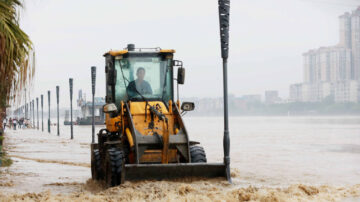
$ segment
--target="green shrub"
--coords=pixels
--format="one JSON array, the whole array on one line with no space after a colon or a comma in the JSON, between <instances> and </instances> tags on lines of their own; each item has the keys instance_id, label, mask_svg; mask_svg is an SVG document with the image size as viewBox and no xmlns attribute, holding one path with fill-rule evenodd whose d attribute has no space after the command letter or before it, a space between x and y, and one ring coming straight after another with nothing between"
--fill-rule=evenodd
<instances>
[{"instance_id":1,"label":"green shrub","mask_svg":"<svg viewBox=\"0 0 360 202\"><path fill-rule=\"evenodd\" d=\"M10 166L13 162L10 158L5 157L7 156L2 156L4 157L1 157L2 164L1 165L2 167L6 167Z\"/></svg>"},{"instance_id":2,"label":"green shrub","mask_svg":"<svg viewBox=\"0 0 360 202\"><path fill-rule=\"evenodd\" d=\"M2 146L0 146L0 157L1 165L2 167L6 167L10 166L13 162L9 157L7 157L6 153L2 151Z\"/></svg>"}]
</instances>

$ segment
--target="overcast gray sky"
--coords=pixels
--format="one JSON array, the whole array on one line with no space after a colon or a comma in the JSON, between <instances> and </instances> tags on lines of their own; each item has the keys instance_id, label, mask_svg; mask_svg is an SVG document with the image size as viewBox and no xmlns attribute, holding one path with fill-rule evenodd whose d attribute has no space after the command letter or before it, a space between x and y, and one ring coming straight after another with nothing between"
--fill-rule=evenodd
<instances>
[{"instance_id":1,"label":"overcast gray sky","mask_svg":"<svg viewBox=\"0 0 360 202\"><path fill-rule=\"evenodd\" d=\"M97 65L97 96L105 96L104 62L103 53L111 49L122 49L129 43L133 43L138 47L160 47L164 49L176 49L175 58L183 61L186 68L186 83L181 88L181 97L214 97L222 95L222 71L221 67L217 0L130 0L104 0L100 1L90 0L33 0L25 2L25 9L22 13L21 26L30 36L34 44L36 52L36 73L32 96L38 96L48 90L52 90L52 103L55 103L55 86L60 85L62 106L68 105L69 88L68 77L74 77L74 98L79 88L84 89L89 100L91 91L90 66ZM248 94L264 94L264 90L278 90L281 97L287 98L290 84L302 81L302 53L309 49L338 44L338 16L347 11L355 10L360 1L354 0L231 0L229 75L229 92L237 96Z\"/></svg>"}]
</instances>

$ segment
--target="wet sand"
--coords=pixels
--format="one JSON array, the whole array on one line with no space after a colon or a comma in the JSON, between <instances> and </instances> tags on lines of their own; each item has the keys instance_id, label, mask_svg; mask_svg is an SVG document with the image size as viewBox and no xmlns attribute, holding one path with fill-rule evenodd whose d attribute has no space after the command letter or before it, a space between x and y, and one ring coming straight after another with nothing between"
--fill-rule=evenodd
<instances>
[{"instance_id":1,"label":"wet sand","mask_svg":"<svg viewBox=\"0 0 360 202\"><path fill-rule=\"evenodd\" d=\"M333 176L322 176L322 169L327 169L316 165L317 161L311 168L298 168L299 172L284 172L282 180L277 165L290 157L282 156L281 161L273 160L270 171L262 172L261 167L265 165L260 163L255 159L251 159L256 153L250 148L255 144L248 142L247 149L248 161L244 161L241 156L237 156L232 153L233 166L232 170L233 184L229 184L222 179L184 179L172 181L151 181L127 182L121 186L108 189L104 189L102 185L91 180L89 145L91 138L91 127L85 126L75 126L75 140L69 140L68 127L62 126L61 136L31 129L13 131L9 129L6 134L5 145L14 162L12 166L7 168L0 168L0 201L148 201L266 201L360 201L359 162L350 161L359 158L356 142L353 138L353 144L343 146L344 137L339 137L339 147L330 146L329 156L323 152L322 155L328 163L342 158L342 154L353 155L347 165L339 165L351 170L345 173L337 169L339 173L328 169ZM221 149L220 153L212 151L208 152L209 162L218 161L221 157ZM346 131L350 134L359 132L358 123L351 125L345 125ZM215 146L201 140L202 136L198 136L204 145L207 151ZM232 144L232 152L239 152L238 148ZM285 141L280 138L273 138L272 141ZM256 139L260 136L249 136L249 139ZM234 132L231 140L237 141ZM242 142L250 141L243 137ZM295 141L305 142L304 138ZM310 163L303 158L304 164ZM321 170L318 173L311 170ZM188 128L194 127L190 123ZM339 176L343 173L343 179ZM199 121L195 119L192 123ZM271 130L266 132L272 134ZM241 167L245 165L250 168ZM56 131L54 127L51 131ZM295 137L290 137L293 141ZM292 164L292 160L287 161ZM295 169L290 166L285 166L290 168ZM269 152L273 153L270 148ZM196 131L196 127L192 131Z\"/></svg>"},{"instance_id":2,"label":"wet sand","mask_svg":"<svg viewBox=\"0 0 360 202\"><path fill-rule=\"evenodd\" d=\"M265 201L355 201L359 201L360 189L360 185L356 185L347 187L338 187L322 186L318 187L302 185L295 185L285 188L250 187L244 188L236 188L232 185L225 183L220 179L215 179L211 180L199 180L191 182L184 182L164 181L156 182L152 181L134 182L127 182L123 185L105 190L103 190L96 184L90 180L86 184L70 183L61 183L49 185L50 186L61 186L59 187L69 186L80 190L67 194L53 193L49 190L44 192L19 194L10 193L6 194L0 193L0 200L3 201Z\"/></svg>"}]
</instances>

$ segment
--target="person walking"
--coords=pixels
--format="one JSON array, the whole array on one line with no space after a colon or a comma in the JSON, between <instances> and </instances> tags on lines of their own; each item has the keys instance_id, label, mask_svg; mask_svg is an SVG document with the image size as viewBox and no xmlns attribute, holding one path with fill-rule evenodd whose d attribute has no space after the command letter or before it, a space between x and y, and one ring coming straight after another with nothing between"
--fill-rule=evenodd
<instances>
[{"instance_id":1,"label":"person walking","mask_svg":"<svg viewBox=\"0 0 360 202\"><path fill-rule=\"evenodd\" d=\"M17 121L14 117L13 122L13 126L14 130L16 130L17 122Z\"/></svg>"},{"instance_id":2,"label":"person walking","mask_svg":"<svg viewBox=\"0 0 360 202\"><path fill-rule=\"evenodd\" d=\"M22 129L23 128L24 118L20 118L19 123L19 128Z\"/></svg>"},{"instance_id":3,"label":"person walking","mask_svg":"<svg viewBox=\"0 0 360 202\"><path fill-rule=\"evenodd\" d=\"M4 117L3 124L3 130L5 131L7 123L7 119L5 118Z\"/></svg>"}]
</instances>

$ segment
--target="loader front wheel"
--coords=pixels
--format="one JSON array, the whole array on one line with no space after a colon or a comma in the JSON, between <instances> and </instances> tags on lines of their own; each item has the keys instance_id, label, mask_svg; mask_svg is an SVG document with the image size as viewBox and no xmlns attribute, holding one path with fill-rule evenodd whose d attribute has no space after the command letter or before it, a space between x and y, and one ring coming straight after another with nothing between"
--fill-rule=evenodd
<instances>
[{"instance_id":1,"label":"loader front wheel","mask_svg":"<svg viewBox=\"0 0 360 202\"><path fill-rule=\"evenodd\" d=\"M99 180L103 179L103 177L101 167L101 161L100 154L98 149L94 149L93 152L91 162L91 167L92 179L95 180Z\"/></svg>"},{"instance_id":2,"label":"loader front wheel","mask_svg":"<svg viewBox=\"0 0 360 202\"><path fill-rule=\"evenodd\" d=\"M109 148L106 154L106 176L105 180L108 187L111 187L116 186L121 184L121 174L123 170L125 157L124 152L116 148Z\"/></svg>"},{"instance_id":3,"label":"loader front wheel","mask_svg":"<svg viewBox=\"0 0 360 202\"><path fill-rule=\"evenodd\" d=\"M207 161L205 151L203 147L196 145L192 146L190 146L191 163L206 163Z\"/></svg>"}]
</instances>

